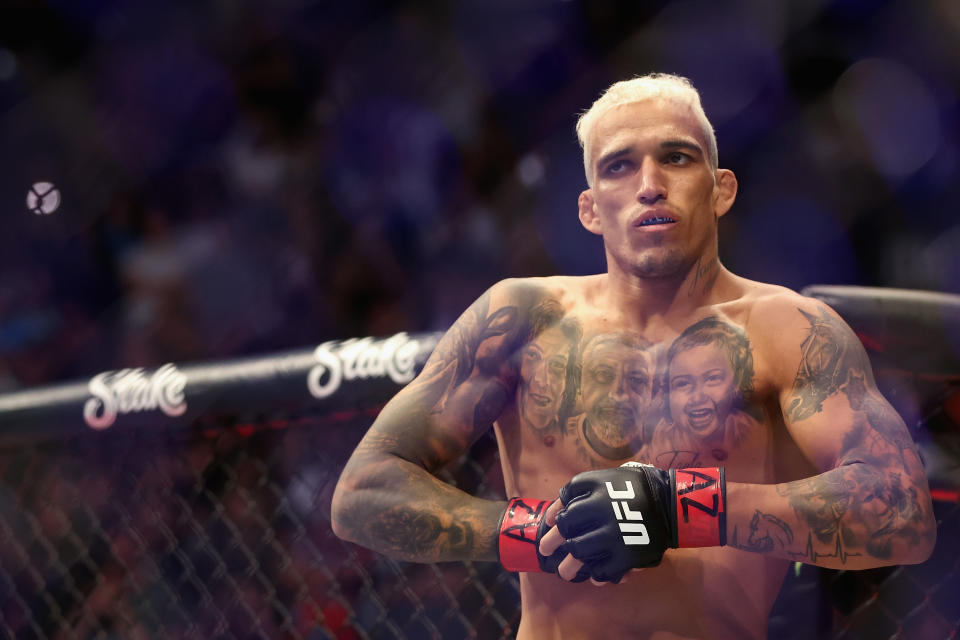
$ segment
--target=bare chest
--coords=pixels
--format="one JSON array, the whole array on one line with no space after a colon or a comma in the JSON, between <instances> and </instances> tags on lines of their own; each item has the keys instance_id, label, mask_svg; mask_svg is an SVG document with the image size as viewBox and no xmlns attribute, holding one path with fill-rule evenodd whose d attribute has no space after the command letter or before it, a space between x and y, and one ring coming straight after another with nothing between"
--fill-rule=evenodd
<instances>
[{"instance_id":1,"label":"bare chest","mask_svg":"<svg viewBox=\"0 0 960 640\"><path fill-rule=\"evenodd\" d=\"M626 329L601 329L587 320L566 328L561 321L537 334L517 353L519 377L513 397L498 421L497 428L508 491L514 494L550 495L576 473L590 469L616 466L632 459L667 468L725 465L729 478L747 482L769 481L772 477L771 433L781 417L771 414L768 385L757 365L757 353L744 329L729 318L708 315L674 334L652 338ZM566 317L569 326L575 324L576 317Z\"/></svg>"}]
</instances>

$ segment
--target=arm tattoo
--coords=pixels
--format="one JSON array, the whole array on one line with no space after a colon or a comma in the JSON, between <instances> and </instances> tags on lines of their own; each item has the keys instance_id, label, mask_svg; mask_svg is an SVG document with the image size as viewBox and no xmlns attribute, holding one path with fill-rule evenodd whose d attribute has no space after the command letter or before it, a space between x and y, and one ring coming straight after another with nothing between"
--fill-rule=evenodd
<instances>
[{"instance_id":1,"label":"arm tattoo","mask_svg":"<svg viewBox=\"0 0 960 640\"><path fill-rule=\"evenodd\" d=\"M799 421L822 412L824 401L842 392L851 413L844 413L846 423L837 458L837 467L816 477L777 486L778 493L786 497L801 522L809 527L805 550L794 555L800 559L816 562L818 558L837 558L843 564L849 556L866 555L887 561L893 557L895 544L901 547L923 543L931 534L929 508L917 483L923 472L914 444L899 415L876 391L869 359L856 335L842 322L820 307L818 315L799 310L811 327L801 346L801 359L787 416L792 421Z\"/></svg>"},{"instance_id":2,"label":"arm tattoo","mask_svg":"<svg viewBox=\"0 0 960 640\"><path fill-rule=\"evenodd\" d=\"M385 512L371 522L368 533L383 542L392 554L400 554L415 557L437 554L439 545L445 545L447 553L440 554L466 555L472 551L474 544L474 533L472 527L466 522L453 521L444 527L439 517L433 513L417 508L398 506Z\"/></svg>"},{"instance_id":3,"label":"arm tattoo","mask_svg":"<svg viewBox=\"0 0 960 640\"><path fill-rule=\"evenodd\" d=\"M864 555L858 549L875 558L888 560L893 557L895 542L904 545L920 545L930 534L926 527L927 515L917 488L897 471L863 464L848 464L813 478L776 486L778 493L787 497L800 521L809 527L805 551L791 554L798 559L814 562L821 558L838 558L843 564L847 557Z\"/></svg>"},{"instance_id":4,"label":"arm tattoo","mask_svg":"<svg viewBox=\"0 0 960 640\"><path fill-rule=\"evenodd\" d=\"M821 411L823 400L837 392L853 372L864 373L864 363L853 354L842 326L821 307L819 317L798 309L810 324L810 331L801 344L801 360L794 384L794 397L788 410L789 418L793 421L799 421ZM865 364L869 369L869 361Z\"/></svg>"},{"instance_id":5,"label":"arm tattoo","mask_svg":"<svg viewBox=\"0 0 960 640\"><path fill-rule=\"evenodd\" d=\"M738 538L739 534L738 527L734 528L730 545L743 550L763 553L774 551L786 551L790 549L794 539L794 535L790 525L776 516L756 510L751 521L747 540L742 542Z\"/></svg>"},{"instance_id":6,"label":"arm tattoo","mask_svg":"<svg viewBox=\"0 0 960 640\"><path fill-rule=\"evenodd\" d=\"M441 340L420 376L386 406L348 462L343 475L349 478L339 500L337 524L354 541L397 558L416 561L496 559L496 521L503 508L502 503L475 498L439 480L433 473L463 453L477 437L490 428L509 401L517 380L515 352L530 336L529 316L534 302L543 298L543 291L537 287L522 286L509 289L510 303L494 303L488 291L469 308Z\"/></svg>"},{"instance_id":7,"label":"arm tattoo","mask_svg":"<svg viewBox=\"0 0 960 640\"><path fill-rule=\"evenodd\" d=\"M893 456L898 457L901 464L906 463L905 452L915 450L914 444L899 415L875 390L871 364L858 338L840 321L834 318L821 306L819 317L799 309L810 325L810 329L801 346L802 352L801 363L793 386L793 398L787 411L789 420L799 421L821 412L825 399L842 392L853 415L853 422L849 431L844 435L840 457L842 463L862 461L878 464L894 462Z\"/></svg>"},{"instance_id":8,"label":"arm tattoo","mask_svg":"<svg viewBox=\"0 0 960 640\"><path fill-rule=\"evenodd\" d=\"M350 538L363 545L398 559L419 562L462 560L493 559L497 557L496 519L503 509L502 503L474 500L475 506L464 505L456 490L444 484L438 493L424 472L411 468L390 468L380 467L394 485L403 486L406 499L397 502L392 496L383 494L370 500L351 500L346 502L339 516L342 521L351 531Z\"/></svg>"},{"instance_id":9,"label":"arm tattoo","mask_svg":"<svg viewBox=\"0 0 960 640\"><path fill-rule=\"evenodd\" d=\"M410 388L421 392L424 403L436 413L442 412L443 406L450 392L465 381L472 371L480 334L484 321L488 316L491 295L487 292L480 297L463 315L438 344L420 376L411 383ZM507 314L501 310L498 315L502 317Z\"/></svg>"}]
</instances>

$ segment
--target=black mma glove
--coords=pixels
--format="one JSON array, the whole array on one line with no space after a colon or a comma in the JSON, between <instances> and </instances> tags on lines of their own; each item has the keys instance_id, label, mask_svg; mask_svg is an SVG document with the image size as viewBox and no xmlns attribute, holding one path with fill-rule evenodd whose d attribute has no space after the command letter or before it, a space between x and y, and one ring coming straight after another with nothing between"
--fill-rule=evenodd
<instances>
[{"instance_id":1,"label":"black mma glove","mask_svg":"<svg viewBox=\"0 0 960 640\"><path fill-rule=\"evenodd\" d=\"M509 502L500 522L498 542L499 553L501 564L510 571L557 573L560 563L568 554L563 544L550 556L543 556L539 551L540 540L550 528L545 521L545 513L552 502L534 499L513 498ZM590 575L582 569L572 581L579 582L587 579Z\"/></svg>"},{"instance_id":2,"label":"black mma glove","mask_svg":"<svg viewBox=\"0 0 960 640\"><path fill-rule=\"evenodd\" d=\"M664 471L648 464L629 462L618 468L589 471L576 475L559 493L564 507L557 515L557 526L565 541L565 550L584 563L594 580L617 582L631 569L659 565L666 548L720 546L726 543L724 468L696 468Z\"/></svg>"}]
</instances>

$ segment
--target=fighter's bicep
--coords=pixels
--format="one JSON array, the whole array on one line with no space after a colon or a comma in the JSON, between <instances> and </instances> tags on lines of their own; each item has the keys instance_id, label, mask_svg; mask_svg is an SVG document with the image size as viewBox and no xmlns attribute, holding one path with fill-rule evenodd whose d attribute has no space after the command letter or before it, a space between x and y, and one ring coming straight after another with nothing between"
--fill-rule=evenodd
<instances>
[{"instance_id":1,"label":"fighter's bicep","mask_svg":"<svg viewBox=\"0 0 960 640\"><path fill-rule=\"evenodd\" d=\"M405 459L431 471L438 469L461 455L470 445L470 426L450 408L441 413L433 413L413 389L408 388L401 391L383 408L357 448L358 456L365 450L374 455L390 454Z\"/></svg>"},{"instance_id":2,"label":"fighter's bicep","mask_svg":"<svg viewBox=\"0 0 960 640\"><path fill-rule=\"evenodd\" d=\"M389 452L433 470L457 458L489 428L509 401L514 377L510 365L511 345L522 332L521 317L518 306L511 298L508 285L497 285L480 297L443 336L420 374L384 407L367 436L389 447Z\"/></svg>"},{"instance_id":3,"label":"fighter's bicep","mask_svg":"<svg viewBox=\"0 0 960 640\"><path fill-rule=\"evenodd\" d=\"M901 418L877 390L868 356L861 342L845 322L821 304L797 306L797 317L803 321L796 329L785 334L799 344L793 348L794 375L781 391L780 402L785 422L794 439L822 469L865 456L870 457L872 462L891 455L898 455L903 449L912 447L912 442Z\"/></svg>"}]
</instances>

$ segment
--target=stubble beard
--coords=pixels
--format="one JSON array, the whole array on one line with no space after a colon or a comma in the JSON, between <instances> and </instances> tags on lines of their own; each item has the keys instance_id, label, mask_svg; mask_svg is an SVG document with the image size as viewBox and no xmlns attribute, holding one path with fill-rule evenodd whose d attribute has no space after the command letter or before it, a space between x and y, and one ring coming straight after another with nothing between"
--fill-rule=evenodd
<instances>
[{"instance_id":1,"label":"stubble beard","mask_svg":"<svg viewBox=\"0 0 960 640\"><path fill-rule=\"evenodd\" d=\"M677 249L646 250L635 262L628 265L628 271L631 275L644 279L657 280L677 278L683 278L692 265L692 261L681 251Z\"/></svg>"}]
</instances>

